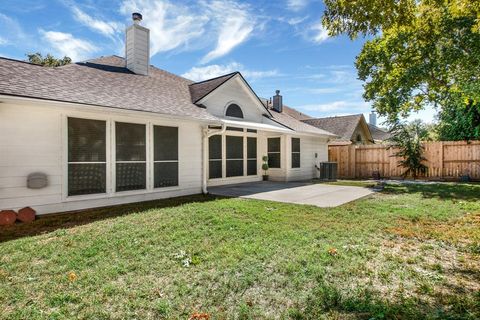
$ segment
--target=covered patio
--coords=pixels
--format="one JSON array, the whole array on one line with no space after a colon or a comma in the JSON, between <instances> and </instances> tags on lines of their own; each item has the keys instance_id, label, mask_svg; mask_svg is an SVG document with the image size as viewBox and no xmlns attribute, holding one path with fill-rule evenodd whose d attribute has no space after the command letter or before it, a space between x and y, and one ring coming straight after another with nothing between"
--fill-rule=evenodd
<instances>
[{"instance_id":1,"label":"covered patio","mask_svg":"<svg viewBox=\"0 0 480 320\"><path fill-rule=\"evenodd\" d=\"M368 196L374 192L368 188L349 186L343 186L313 183L311 182L280 182L262 181L260 182L254 182L220 186L210 187L209 192L214 195L255 199L298 204L313 205L319 207L334 207Z\"/></svg>"}]
</instances>

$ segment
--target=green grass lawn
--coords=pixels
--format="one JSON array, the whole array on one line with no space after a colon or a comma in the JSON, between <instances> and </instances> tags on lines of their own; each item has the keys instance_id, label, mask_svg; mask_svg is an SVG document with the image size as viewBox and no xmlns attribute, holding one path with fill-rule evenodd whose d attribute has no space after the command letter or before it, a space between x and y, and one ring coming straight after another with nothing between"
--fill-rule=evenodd
<instances>
[{"instance_id":1,"label":"green grass lawn","mask_svg":"<svg viewBox=\"0 0 480 320\"><path fill-rule=\"evenodd\" d=\"M43 218L30 225L22 225L0 230L0 319L177 319L188 319L195 313L206 313L213 319L261 319L265 318L308 319L480 319L480 185L432 185L387 186L382 193L336 208L326 209L314 207L243 199L226 199L198 196L92 211L74 215Z\"/></svg>"}]
</instances>

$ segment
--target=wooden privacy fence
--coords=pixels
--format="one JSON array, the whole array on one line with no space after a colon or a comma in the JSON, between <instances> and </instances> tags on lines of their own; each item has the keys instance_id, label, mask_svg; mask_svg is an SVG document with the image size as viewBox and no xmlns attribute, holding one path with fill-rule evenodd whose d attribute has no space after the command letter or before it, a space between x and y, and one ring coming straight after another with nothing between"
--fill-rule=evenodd
<instances>
[{"instance_id":1,"label":"wooden privacy fence","mask_svg":"<svg viewBox=\"0 0 480 320\"><path fill-rule=\"evenodd\" d=\"M384 145L347 145L343 146L329 146L329 161L338 163L338 178L371 178L377 170L381 177L390 178L396 178L401 177L406 168L398 167L399 158L392 155L397 151L394 149L389 149ZM457 141L449 142L424 142L424 157L427 159L425 163L428 167L427 173L424 177L432 179L457 179L461 176L468 175L471 179L480 180L480 141Z\"/></svg>"}]
</instances>

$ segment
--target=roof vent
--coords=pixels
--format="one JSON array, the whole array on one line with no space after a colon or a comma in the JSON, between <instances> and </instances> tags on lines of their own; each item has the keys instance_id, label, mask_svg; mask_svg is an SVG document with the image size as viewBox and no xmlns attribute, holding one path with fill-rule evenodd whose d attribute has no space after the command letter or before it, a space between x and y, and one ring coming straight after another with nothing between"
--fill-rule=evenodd
<instances>
[{"instance_id":1,"label":"roof vent","mask_svg":"<svg viewBox=\"0 0 480 320\"><path fill-rule=\"evenodd\" d=\"M149 30L139 24L142 19L142 15L139 13L132 13L133 25L129 26L126 31L126 65L128 69L136 74L143 75L148 75L149 63Z\"/></svg>"},{"instance_id":2,"label":"roof vent","mask_svg":"<svg viewBox=\"0 0 480 320\"><path fill-rule=\"evenodd\" d=\"M143 18L142 14L138 13L139 12L136 12L132 13L132 19L135 24L139 24L142 20Z\"/></svg>"},{"instance_id":3,"label":"roof vent","mask_svg":"<svg viewBox=\"0 0 480 320\"><path fill-rule=\"evenodd\" d=\"M280 90L276 90L276 94L273 98L273 110L274 110L280 113L283 111L283 100L281 95L280 94Z\"/></svg>"}]
</instances>

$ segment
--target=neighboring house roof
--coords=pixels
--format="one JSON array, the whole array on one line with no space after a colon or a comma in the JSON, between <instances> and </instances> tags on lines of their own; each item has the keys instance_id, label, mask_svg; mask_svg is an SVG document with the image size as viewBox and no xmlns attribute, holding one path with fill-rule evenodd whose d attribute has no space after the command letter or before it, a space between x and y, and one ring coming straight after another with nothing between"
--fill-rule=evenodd
<instances>
[{"instance_id":1,"label":"neighboring house roof","mask_svg":"<svg viewBox=\"0 0 480 320\"><path fill-rule=\"evenodd\" d=\"M353 136L356 129L363 117L363 114L355 114L357 115L340 116L323 118L319 118L309 119L303 120L303 122L333 133L340 137L339 140L349 141L355 138Z\"/></svg>"},{"instance_id":2,"label":"neighboring house roof","mask_svg":"<svg viewBox=\"0 0 480 320\"><path fill-rule=\"evenodd\" d=\"M159 113L168 115L192 117L201 120L217 120L219 119L191 102L189 86L193 82L150 65L148 76L137 75L128 70L125 66L125 59L117 56L108 56L54 68L44 67L20 61L3 58L0 58L0 94L19 96L68 102L124 109Z\"/></svg>"},{"instance_id":3,"label":"neighboring house roof","mask_svg":"<svg viewBox=\"0 0 480 320\"><path fill-rule=\"evenodd\" d=\"M374 140L377 141L383 141L388 139L391 137L391 133L383 129L371 124L368 124L370 131Z\"/></svg>"},{"instance_id":4,"label":"neighboring house roof","mask_svg":"<svg viewBox=\"0 0 480 320\"><path fill-rule=\"evenodd\" d=\"M234 72L229 74L195 83L190 84L190 90L192 102L196 103L227 81L236 75L239 72Z\"/></svg>"},{"instance_id":5,"label":"neighboring house roof","mask_svg":"<svg viewBox=\"0 0 480 320\"><path fill-rule=\"evenodd\" d=\"M317 134L330 136L331 137L336 137L336 135L332 133L327 131L310 125L296 119L288 114L284 112L280 113L270 108L270 112L272 115L271 119L276 122L281 124L292 130L300 132Z\"/></svg>"}]
</instances>

